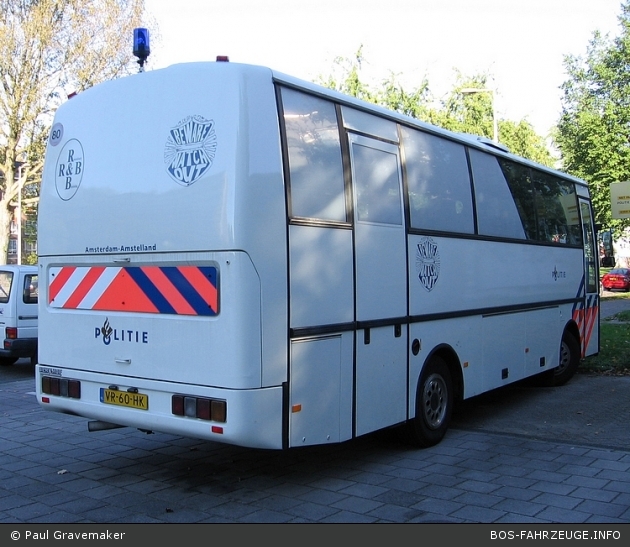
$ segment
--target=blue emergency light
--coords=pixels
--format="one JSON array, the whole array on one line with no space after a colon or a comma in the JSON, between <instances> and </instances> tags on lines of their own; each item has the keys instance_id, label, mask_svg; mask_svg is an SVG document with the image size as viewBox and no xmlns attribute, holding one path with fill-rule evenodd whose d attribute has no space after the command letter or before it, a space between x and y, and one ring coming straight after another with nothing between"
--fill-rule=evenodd
<instances>
[{"instance_id":1,"label":"blue emergency light","mask_svg":"<svg viewBox=\"0 0 630 547\"><path fill-rule=\"evenodd\" d=\"M133 54L138 58L138 63L140 66L140 72L142 72L147 58L150 54L150 48L149 31L145 28L136 28L134 31Z\"/></svg>"}]
</instances>

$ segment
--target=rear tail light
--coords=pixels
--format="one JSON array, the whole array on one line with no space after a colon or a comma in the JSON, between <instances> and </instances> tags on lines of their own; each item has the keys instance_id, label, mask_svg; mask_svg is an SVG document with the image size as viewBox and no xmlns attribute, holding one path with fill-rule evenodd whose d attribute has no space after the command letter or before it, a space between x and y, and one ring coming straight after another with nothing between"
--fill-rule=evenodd
<instances>
[{"instance_id":1,"label":"rear tail light","mask_svg":"<svg viewBox=\"0 0 630 547\"><path fill-rule=\"evenodd\" d=\"M41 381L41 391L46 394L76 399L81 399L81 382L77 380L56 377L42 376Z\"/></svg>"},{"instance_id":2,"label":"rear tail light","mask_svg":"<svg viewBox=\"0 0 630 547\"><path fill-rule=\"evenodd\" d=\"M176 415L205 420L225 423L227 418L227 402L224 400L213 399L181 395L172 395L172 413Z\"/></svg>"},{"instance_id":3,"label":"rear tail light","mask_svg":"<svg viewBox=\"0 0 630 547\"><path fill-rule=\"evenodd\" d=\"M18 332L17 327L7 327L6 330L6 338L9 339L17 339L18 337Z\"/></svg>"}]
</instances>

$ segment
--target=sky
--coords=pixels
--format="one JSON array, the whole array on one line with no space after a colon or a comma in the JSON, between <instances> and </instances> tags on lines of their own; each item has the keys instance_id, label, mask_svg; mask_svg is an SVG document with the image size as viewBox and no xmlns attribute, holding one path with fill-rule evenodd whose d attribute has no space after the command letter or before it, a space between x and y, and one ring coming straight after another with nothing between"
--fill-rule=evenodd
<instances>
[{"instance_id":1,"label":"sky","mask_svg":"<svg viewBox=\"0 0 630 547\"><path fill-rule=\"evenodd\" d=\"M523 119L529 121L540 135L546 136L558 120L561 110L561 85L567 78L563 63L566 55L583 56L595 30L613 37L618 35L622 0L243 0L145 0L152 52L144 68L152 70L183 62L214 61L217 55L228 55L231 62L262 65L310 81L333 74L335 58L352 58L362 46L365 81L376 83L394 74L408 92L417 87L427 78L432 95L440 99L454 87L458 72L467 77L483 73L489 76L488 87L493 89L497 117L517 122Z\"/></svg>"}]
</instances>

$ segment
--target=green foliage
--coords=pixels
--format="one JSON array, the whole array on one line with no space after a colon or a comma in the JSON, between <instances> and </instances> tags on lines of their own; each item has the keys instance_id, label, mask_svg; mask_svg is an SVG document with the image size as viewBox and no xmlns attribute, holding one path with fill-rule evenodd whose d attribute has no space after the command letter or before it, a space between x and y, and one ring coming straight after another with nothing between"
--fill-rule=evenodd
<instances>
[{"instance_id":1,"label":"green foliage","mask_svg":"<svg viewBox=\"0 0 630 547\"><path fill-rule=\"evenodd\" d=\"M583 359L580 365L580 371L589 373L625 376L630 374L630 323L610 323L602 322L600 329L600 353L595 356L591 356ZM623 316L620 320L624 321L629 318Z\"/></svg>"},{"instance_id":2,"label":"green foliage","mask_svg":"<svg viewBox=\"0 0 630 547\"><path fill-rule=\"evenodd\" d=\"M395 75L391 74L389 79L383 81L381 87L375 94L375 102L389 109L408 116L426 121L432 116L428 105L428 82L425 78L420 87L415 89L408 93L397 80Z\"/></svg>"},{"instance_id":3,"label":"green foliage","mask_svg":"<svg viewBox=\"0 0 630 547\"><path fill-rule=\"evenodd\" d=\"M326 77L319 76L318 83L332 89L357 98L380 105L391 110L452 131L482 136L492 139L494 135L494 112L493 108L494 92L489 91L488 76L482 75L467 78L459 73L456 85L446 98L438 101L431 95L428 81L425 77L417 88L406 90L399 81L396 75L392 74L375 88L371 87L362 80L362 68L365 62L361 46L352 59L338 57L334 63L332 73ZM536 134L531 124L524 120L517 123L509 120L497 120L499 141L504 144L514 153L548 166L553 166L554 160L543 138ZM484 92L462 92L470 89L480 89Z\"/></svg>"},{"instance_id":4,"label":"green foliage","mask_svg":"<svg viewBox=\"0 0 630 547\"><path fill-rule=\"evenodd\" d=\"M363 61L362 46L360 46L353 59L337 57L334 62L333 73L326 77L320 77L319 82L321 85L340 92L369 102L376 103L376 98L369 88L360 79L359 75Z\"/></svg>"},{"instance_id":5,"label":"green foliage","mask_svg":"<svg viewBox=\"0 0 630 547\"><path fill-rule=\"evenodd\" d=\"M522 120L518 123L508 120L500 120L499 127L500 141L508 147L510 151L518 155L522 156L549 167L554 167L555 159L551 153L544 140L535 131L532 125L527 120Z\"/></svg>"},{"instance_id":6,"label":"green foliage","mask_svg":"<svg viewBox=\"0 0 630 547\"><path fill-rule=\"evenodd\" d=\"M564 93L562 114L557 128L556 142L562 154L563 167L569 172L589 182L597 222L616 231L630 224L627 220L611 219L610 183L630 180L630 77L628 71L630 60L630 0L625 0L621 6L620 25L620 35L612 40L595 31L584 56L567 56L564 64L569 78L561 85Z\"/></svg>"},{"instance_id":7,"label":"green foliage","mask_svg":"<svg viewBox=\"0 0 630 547\"><path fill-rule=\"evenodd\" d=\"M441 126L452 131L461 132L482 136L492 139L493 135L494 111L493 112L494 92L488 87L488 77L484 75L478 75L468 79L459 73L455 87L442 103L441 112ZM472 93L468 90L480 90Z\"/></svg>"}]
</instances>

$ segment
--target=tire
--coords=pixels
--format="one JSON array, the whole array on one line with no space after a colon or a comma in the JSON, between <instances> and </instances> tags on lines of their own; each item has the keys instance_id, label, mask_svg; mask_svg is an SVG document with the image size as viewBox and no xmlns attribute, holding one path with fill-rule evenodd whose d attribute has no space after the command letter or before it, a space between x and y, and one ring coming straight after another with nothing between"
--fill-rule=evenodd
<instances>
[{"instance_id":1,"label":"tire","mask_svg":"<svg viewBox=\"0 0 630 547\"><path fill-rule=\"evenodd\" d=\"M10 358L6 357L8 358L0 358L0 366L9 366L15 363L19 359L15 358Z\"/></svg>"},{"instance_id":2,"label":"tire","mask_svg":"<svg viewBox=\"0 0 630 547\"><path fill-rule=\"evenodd\" d=\"M565 331L561 342L559 360L560 362L557 368L547 371L535 377L534 385L541 387L554 387L566 384L574 375L578 368L581 356L581 349L580 344L573 335Z\"/></svg>"},{"instance_id":3,"label":"tire","mask_svg":"<svg viewBox=\"0 0 630 547\"><path fill-rule=\"evenodd\" d=\"M581 347L579 341L571 334L565 330L561 343L559 361L559 366L553 370L552 382L552 386L560 386L565 384L576 374L581 358Z\"/></svg>"},{"instance_id":4,"label":"tire","mask_svg":"<svg viewBox=\"0 0 630 547\"><path fill-rule=\"evenodd\" d=\"M403 432L403 438L407 443L420 447L429 447L438 444L443 438L449 426L454 403L453 383L449 369L444 360L438 356L433 356L425 366L419 379L416 395L416 417L405 424Z\"/></svg>"}]
</instances>

